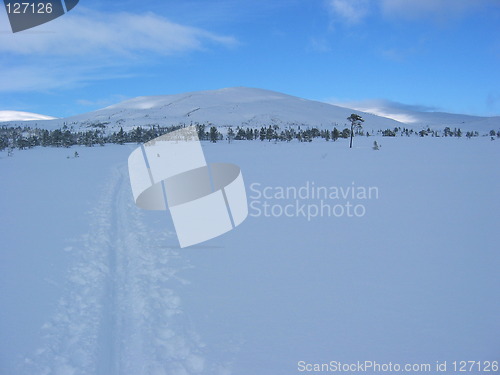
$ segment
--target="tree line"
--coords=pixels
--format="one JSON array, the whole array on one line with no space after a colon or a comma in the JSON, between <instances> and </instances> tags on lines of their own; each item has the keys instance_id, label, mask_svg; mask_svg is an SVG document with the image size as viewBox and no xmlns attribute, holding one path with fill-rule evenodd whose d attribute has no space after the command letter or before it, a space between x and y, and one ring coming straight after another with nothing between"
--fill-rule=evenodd
<instances>
[{"instance_id":1,"label":"tree line","mask_svg":"<svg viewBox=\"0 0 500 375\"><path fill-rule=\"evenodd\" d=\"M480 136L477 131L463 133L460 129L445 128L443 132L429 129L419 131L400 127L369 132L364 130L359 126L354 126L340 130L335 127L331 130L312 127L304 128L300 126L281 128L277 125L271 125L258 127L240 126L235 127L227 126L223 134L217 126L209 125L195 124L199 139L212 142L240 140L252 140L280 142L289 142L293 141L310 142L318 138L328 141L336 141L341 138L347 139L353 136L371 136L376 135L393 137L397 136L442 137L460 137L464 136L468 138ZM146 128L138 127L126 131L122 128L112 133L108 133L102 128L83 131L76 131L65 126L61 129L51 130L27 127L12 127L4 126L0 127L0 150L11 149L25 149L39 146L46 147L70 147L76 145L81 145L89 147L108 144L143 143L175 130L185 127L187 125L165 126L154 125ZM488 134L492 137L500 137L500 131L491 130Z\"/></svg>"}]
</instances>

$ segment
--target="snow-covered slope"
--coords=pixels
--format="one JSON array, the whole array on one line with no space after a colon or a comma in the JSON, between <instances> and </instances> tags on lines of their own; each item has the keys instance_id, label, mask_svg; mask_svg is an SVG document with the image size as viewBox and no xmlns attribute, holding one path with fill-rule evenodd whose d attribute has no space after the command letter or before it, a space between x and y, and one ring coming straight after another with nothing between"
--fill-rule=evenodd
<instances>
[{"instance_id":1,"label":"snow-covered slope","mask_svg":"<svg viewBox=\"0 0 500 375\"><path fill-rule=\"evenodd\" d=\"M500 116L488 117L457 114L424 110L417 110L411 106L401 104L383 100L368 100L359 102L346 103L345 106L360 111L392 119L406 124L406 127L430 127L434 129L442 129L447 126L451 128L460 128L470 130L485 130L498 129L500 126Z\"/></svg>"},{"instance_id":2,"label":"snow-covered slope","mask_svg":"<svg viewBox=\"0 0 500 375\"><path fill-rule=\"evenodd\" d=\"M57 119L54 117L48 116L34 113L18 111L3 110L5 111L0 111L0 122L17 121L23 121L44 120L48 120Z\"/></svg>"},{"instance_id":3,"label":"snow-covered slope","mask_svg":"<svg viewBox=\"0 0 500 375\"><path fill-rule=\"evenodd\" d=\"M489 118L441 113L418 112L397 116L374 111L357 109L304 99L272 91L253 88L237 87L172 95L139 97L92 112L71 117L25 124L51 129L60 128L65 124L76 129L81 128L85 129L100 126L112 131L122 127L126 130L139 126L159 125L164 126L195 123L220 126L248 126L257 127L277 124L281 126L294 125L322 127L331 128L335 126L341 129L348 126L347 117L354 113L360 114L365 119L364 128L368 130L383 130L389 128L402 127L420 129L429 126L438 129L447 126L484 131L500 128L500 117Z\"/></svg>"},{"instance_id":4,"label":"snow-covered slope","mask_svg":"<svg viewBox=\"0 0 500 375\"><path fill-rule=\"evenodd\" d=\"M54 121L48 121L38 125L52 128L60 126L65 123L69 126L77 126L89 127L96 125L103 124L112 129L121 127L128 129L138 126L159 125L165 126L170 125L198 123L203 124L213 124L217 126L266 126L272 124L313 126L322 127L326 126L330 127L335 125L340 128L347 126L347 118L354 110L324 103L312 101L275 92L261 89L239 87L216 90L195 92L174 95L138 97L97 111ZM375 129L400 126L401 124L393 120L370 114L362 114L368 127Z\"/></svg>"}]
</instances>

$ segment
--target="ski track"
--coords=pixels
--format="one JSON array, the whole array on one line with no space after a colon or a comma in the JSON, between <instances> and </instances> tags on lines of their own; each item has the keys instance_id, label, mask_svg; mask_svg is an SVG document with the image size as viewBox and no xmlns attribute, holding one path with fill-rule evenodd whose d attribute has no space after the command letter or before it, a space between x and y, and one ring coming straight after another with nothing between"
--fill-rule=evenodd
<instances>
[{"instance_id":1,"label":"ski track","mask_svg":"<svg viewBox=\"0 0 500 375\"><path fill-rule=\"evenodd\" d=\"M176 275L189 266L176 249L165 248L167 234L160 235L148 229L142 221L142 213L134 206L125 164L114 170L103 190L101 200L90 213L90 231L80 240L81 244L74 252L76 259L68 274L67 281L53 317L42 327L43 345L20 366L20 374L41 375L181 375L208 373L230 373L228 366L223 364L208 363L204 355L204 345L191 327L187 316L182 309L181 301L174 289L189 283Z\"/></svg>"}]
</instances>

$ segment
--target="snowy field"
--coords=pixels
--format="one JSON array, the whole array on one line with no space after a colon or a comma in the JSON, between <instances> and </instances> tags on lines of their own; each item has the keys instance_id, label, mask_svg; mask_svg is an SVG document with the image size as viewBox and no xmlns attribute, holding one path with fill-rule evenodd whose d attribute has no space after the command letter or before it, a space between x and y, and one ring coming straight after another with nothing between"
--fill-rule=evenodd
<instances>
[{"instance_id":1,"label":"snowy field","mask_svg":"<svg viewBox=\"0 0 500 375\"><path fill-rule=\"evenodd\" d=\"M136 145L62 149L44 148L0 154L0 220L1 236L0 269L0 375L69 375L300 374L307 364L367 361L398 364L433 364L447 360L449 374L452 361L500 361L500 252L498 230L500 215L500 141L488 138L356 138L351 151L346 141L279 144L264 142L203 143L207 162L231 162L241 167L249 199L250 215L242 225L225 235L193 247L180 250L169 214L136 209L128 181L127 158ZM378 152L371 149L374 139L382 145ZM311 186L321 189L313 198ZM264 204L271 210L266 217Z\"/></svg>"}]
</instances>

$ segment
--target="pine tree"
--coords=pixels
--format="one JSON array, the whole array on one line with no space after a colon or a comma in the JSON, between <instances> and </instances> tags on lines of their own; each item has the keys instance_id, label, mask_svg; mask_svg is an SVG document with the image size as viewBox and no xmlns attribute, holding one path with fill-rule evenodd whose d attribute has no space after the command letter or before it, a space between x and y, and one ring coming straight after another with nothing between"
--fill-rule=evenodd
<instances>
[{"instance_id":1,"label":"pine tree","mask_svg":"<svg viewBox=\"0 0 500 375\"><path fill-rule=\"evenodd\" d=\"M63 144L63 135L61 130L57 129L51 132L51 145L58 147L61 147Z\"/></svg>"},{"instance_id":2,"label":"pine tree","mask_svg":"<svg viewBox=\"0 0 500 375\"><path fill-rule=\"evenodd\" d=\"M330 139L330 131L328 130L325 131L325 135L324 137L326 141L329 141Z\"/></svg>"},{"instance_id":3,"label":"pine tree","mask_svg":"<svg viewBox=\"0 0 500 375\"><path fill-rule=\"evenodd\" d=\"M210 141L214 143L216 143L219 137L219 133L216 127L215 126L211 126L209 134Z\"/></svg>"},{"instance_id":4,"label":"pine tree","mask_svg":"<svg viewBox=\"0 0 500 375\"><path fill-rule=\"evenodd\" d=\"M199 140L206 140L207 138L206 139L205 125L203 125L197 124L196 127Z\"/></svg>"},{"instance_id":5,"label":"pine tree","mask_svg":"<svg viewBox=\"0 0 500 375\"><path fill-rule=\"evenodd\" d=\"M346 139L350 137L352 133L348 128L344 128L341 134L341 137Z\"/></svg>"},{"instance_id":6,"label":"pine tree","mask_svg":"<svg viewBox=\"0 0 500 375\"><path fill-rule=\"evenodd\" d=\"M271 141L274 137L274 131L270 124L268 128L267 127L265 138L269 141Z\"/></svg>"},{"instance_id":7,"label":"pine tree","mask_svg":"<svg viewBox=\"0 0 500 375\"><path fill-rule=\"evenodd\" d=\"M350 148L352 148L352 144L354 132L356 130L360 130L363 122L364 122L364 119L360 116L356 114L352 114L346 119L351 122L350 137Z\"/></svg>"},{"instance_id":8,"label":"pine tree","mask_svg":"<svg viewBox=\"0 0 500 375\"><path fill-rule=\"evenodd\" d=\"M122 145L124 144L126 140L126 136L124 131L122 126L121 128L120 126L120 130L117 134L116 137L116 141L117 143Z\"/></svg>"},{"instance_id":9,"label":"pine tree","mask_svg":"<svg viewBox=\"0 0 500 375\"><path fill-rule=\"evenodd\" d=\"M340 132L339 131L335 126L332 132L332 139L335 141L337 141L340 136Z\"/></svg>"},{"instance_id":10,"label":"pine tree","mask_svg":"<svg viewBox=\"0 0 500 375\"><path fill-rule=\"evenodd\" d=\"M249 140L253 140L254 138L254 133L253 129L247 128L246 131L246 139Z\"/></svg>"},{"instance_id":11,"label":"pine tree","mask_svg":"<svg viewBox=\"0 0 500 375\"><path fill-rule=\"evenodd\" d=\"M42 146L45 147L50 145L51 141L50 132L47 130L42 130L41 143Z\"/></svg>"},{"instance_id":12,"label":"pine tree","mask_svg":"<svg viewBox=\"0 0 500 375\"><path fill-rule=\"evenodd\" d=\"M9 145L8 138L6 135L2 135L0 138L0 151L5 150L8 146Z\"/></svg>"},{"instance_id":13,"label":"pine tree","mask_svg":"<svg viewBox=\"0 0 500 375\"><path fill-rule=\"evenodd\" d=\"M236 134L235 139L238 140L243 140L247 138L246 131L242 128L238 126L236 130Z\"/></svg>"},{"instance_id":14,"label":"pine tree","mask_svg":"<svg viewBox=\"0 0 500 375\"><path fill-rule=\"evenodd\" d=\"M266 137L266 129L263 127L262 126L259 133L259 137L261 141L264 141Z\"/></svg>"}]
</instances>

